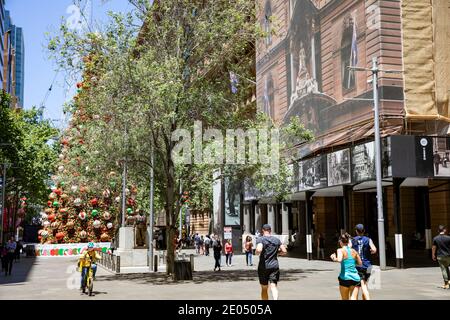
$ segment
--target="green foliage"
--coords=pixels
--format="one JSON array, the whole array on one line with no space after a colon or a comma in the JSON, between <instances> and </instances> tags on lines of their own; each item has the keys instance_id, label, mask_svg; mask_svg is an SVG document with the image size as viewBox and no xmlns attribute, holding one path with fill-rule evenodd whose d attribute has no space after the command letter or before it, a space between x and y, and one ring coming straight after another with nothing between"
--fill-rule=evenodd
<instances>
[{"instance_id":1,"label":"green foliage","mask_svg":"<svg viewBox=\"0 0 450 320\"><path fill-rule=\"evenodd\" d=\"M45 121L39 121L40 113L36 108L29 110L15 110L11 109L9 104L10 98L5 92L1 92L0 115L0 144L2 144L0 151L0 163L9 163L9 168L7 172L8 181L7 188L7 192L14 192L27 197L30 203L41 203L46 199L48 188L47 182L49 178L56 160L57 153L51 142L58 135L58 131L51 126L49 122Z\"/></svg>"}]
</instances>

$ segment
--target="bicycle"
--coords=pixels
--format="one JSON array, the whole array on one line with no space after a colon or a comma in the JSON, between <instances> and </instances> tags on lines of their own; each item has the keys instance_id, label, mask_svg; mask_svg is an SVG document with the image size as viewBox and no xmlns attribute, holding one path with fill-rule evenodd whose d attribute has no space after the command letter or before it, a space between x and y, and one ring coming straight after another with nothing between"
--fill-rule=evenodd
<instances>
[{"instance_id":1,"label":"bicycle","mask_svg":"<svg viewBox=\"0 0 450 320\"><path fill-rule=\"evenodd\" d=\"M83 286L82 291L84 293L86 293L86 287L88 290L88 295L91 296L92 296L93 291L94 275L92 264L88 269L86 273L84 281L83 281L85 285Z\"/></svg>"}]
</instances>

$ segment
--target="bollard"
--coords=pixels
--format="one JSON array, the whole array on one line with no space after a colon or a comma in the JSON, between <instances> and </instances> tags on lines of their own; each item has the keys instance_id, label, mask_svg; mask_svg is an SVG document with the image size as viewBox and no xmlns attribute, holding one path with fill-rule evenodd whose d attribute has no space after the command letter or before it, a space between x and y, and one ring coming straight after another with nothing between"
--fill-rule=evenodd
<instances>
[{"instance_id":1,"label":"bollard","mask_svg":"<svg viewBox=\"0 0 450 320\"><path fill-rule=\"evenodd\" d=\"M156 254L154 257L154 272L158 272L158 257Z\"/></svg>"},{"instance_id":2,"label":"bollard","mask_svg":"<svg viewBox=\"0 0 450 320\"><path fill-rule=\"evenodd\" d=\"M194 255L192 254L190 256L190 260L192 274L194 271Z\"/></svg>"}]
</instances>

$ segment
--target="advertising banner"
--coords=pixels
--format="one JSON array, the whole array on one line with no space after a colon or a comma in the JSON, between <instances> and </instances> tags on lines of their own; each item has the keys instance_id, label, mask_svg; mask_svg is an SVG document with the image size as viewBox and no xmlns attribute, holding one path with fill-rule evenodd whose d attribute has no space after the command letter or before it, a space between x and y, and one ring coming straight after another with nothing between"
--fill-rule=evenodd
<instances>
[{"instance_id":1,"label":"advertising banner","mask_svg":"<svg viewBox=\"0 0 450 320\"><path fill-rule=\"evenodd\" d=\"M433 137L433 168L435 177L450 177L450 137Z\"/></svg>"},{"instance_id":2,"label":"advertising banner","mask_svg":"<svg viewBox=\"0 0 450 320\"><path fill-rule=\"evenodd\" d=\"M350 153L350 149L346 149L331 153L327 155L328 177L328 186L335 186L340 185L347 184L351 183L351 176L350 174L351 170Z\"/></svg>"},{"instance_id":3,"label":"advertising banner","mask_svg":"<svg viewBox=\"0 0 450 320\"><path fill-rule=\"evenodd\" d=\"M36 256L50 257L76 256L80 255L83 251L87 249L87 243L76 243L74 244L51 244L35 245L35 250ZM107 253L111 253L110 248L111 243L107 242L108 243L96 243L96 247L101 249L101 251Z\"/></svg>"},{"instance_id":4,"label":"advertising banner","mask_svg":"<svg viewBox=\"0 0 450 320\"><path fill-rule=\"evenodd\" d=\"M318 156L313 158L301 161L298 163L299 177L299 191L303 191L313 189L318 189L327 187L327 156Z\"/></svg>"},{"instance_id":5,"label":"advertising banner","mask_svg":"<svg viewBox=\"0 0 450 320\"><path fill-rule=\"evenodd\" d=\"M358 183L366 181L375 180L375 143L373 142L363 144L359 145L353 147L352 152L352 178L353 182Z\"/></svg>"},{"instance_id":6,"label":"advertising banner","mask_svg":"<svg viewBox=\"0 0 450 320\"><path fill-rule=\"evenodd\" d=\"M242 183L238 181L233 181L229 178L225 178L224 187L225 185L225 225L240 225L240 207L241 197Z\"/></svg>"}]
</instances>

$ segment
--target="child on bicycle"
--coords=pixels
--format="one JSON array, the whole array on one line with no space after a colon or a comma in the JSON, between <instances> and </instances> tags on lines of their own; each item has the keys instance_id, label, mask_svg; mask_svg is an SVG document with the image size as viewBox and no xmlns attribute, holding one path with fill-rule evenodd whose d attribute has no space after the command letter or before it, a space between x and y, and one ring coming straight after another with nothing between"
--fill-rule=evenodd
<instances>
[{"instance_id":1,"label":"child on bicycle","mask_svg":"<svg viewBox=\"0 0 450 320\"><path fill-rule=\"evenodd\" d=\"M93 242L89 242L87 248L88 249L84 251L79 259L78 264L79 270L81 273L81 285L80 290L85 290L86 284L86 277L88 273L89 268L92 268L93 272L94 280L97 269L97 265L96 264L97 260L101 259L101 257L97 252L97 251Z\"/></svg>"}]
</instances>

